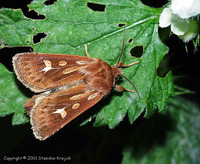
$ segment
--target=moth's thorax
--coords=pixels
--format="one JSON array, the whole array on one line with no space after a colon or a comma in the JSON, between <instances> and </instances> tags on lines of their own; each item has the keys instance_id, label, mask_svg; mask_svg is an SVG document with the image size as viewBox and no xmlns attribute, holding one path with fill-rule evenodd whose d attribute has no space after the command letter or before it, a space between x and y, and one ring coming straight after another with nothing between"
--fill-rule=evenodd
<instances>
[{"instance_id":1,"label":"moth's thorax","mask_svg":"<svg viewBox=\"0 0 200 164\"><path fill-rule=\"evenodd\" d=\"M98 58L95 58L85 69L86 72L84 82L91 86L94 90L96 90L94 89L107 93L105 94L109 94L114 84L114 80L113 71L112 67L102 60Z\"/></svg>"}]
</instances>

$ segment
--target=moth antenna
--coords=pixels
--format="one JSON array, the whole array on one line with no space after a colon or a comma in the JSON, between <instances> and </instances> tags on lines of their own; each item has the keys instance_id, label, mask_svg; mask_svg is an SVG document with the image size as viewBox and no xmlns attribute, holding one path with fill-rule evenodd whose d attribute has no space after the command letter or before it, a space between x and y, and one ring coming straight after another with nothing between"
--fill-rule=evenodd
<instances>
[{"instance_id":1,"label":"moth antenna","mask_svg":"<svg viewBox=\"0 0 200 164\"><path fill-rule=\"evenodd\" d=\"M119 75L121 76L127 80L134 88L138 96L140 101L141 101L141 99L139 93L136 88L134 84L125 76L122 74Z\"/></svg>"},{"instance_id":2,"label":"moth antenna","mask_svg":"<svg viewBox=\"0 0 200 164\"><path fill-rule=\"evenodd\" d=\"M118 61L116 65L116 67L118 67L121 59L122 54L124 49L125 41L125 30L126 24L124 24L124 29L123 38L123 42L122 47Z\"/></svg>"}]
</instances>

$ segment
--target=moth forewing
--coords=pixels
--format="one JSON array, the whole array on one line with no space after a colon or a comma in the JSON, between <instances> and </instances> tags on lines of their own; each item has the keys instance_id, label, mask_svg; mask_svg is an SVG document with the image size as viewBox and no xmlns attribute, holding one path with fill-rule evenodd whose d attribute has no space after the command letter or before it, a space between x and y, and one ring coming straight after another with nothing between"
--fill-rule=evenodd
<instances>
[{"instance_id":1,"label":"moth forewing","mask_svg":"<svg viewBox=\"0 0 200 164\"><path fill-rule=\"evenodd\" d=\"M16 54L13 58L13 62L14 70L16 74L18 79L27 87L31 89L33 91L39 93L37 92L42 92L47 90L50 89L69 84L71 83L71 85L75 82L80 80L84 77L79 73L78 75L77 72L78 70L82 70L85 66L95 61L93 59L81 56L73 55L48 54L38 53L19 53L21 54Z\"/></svg>"}]
</instances>

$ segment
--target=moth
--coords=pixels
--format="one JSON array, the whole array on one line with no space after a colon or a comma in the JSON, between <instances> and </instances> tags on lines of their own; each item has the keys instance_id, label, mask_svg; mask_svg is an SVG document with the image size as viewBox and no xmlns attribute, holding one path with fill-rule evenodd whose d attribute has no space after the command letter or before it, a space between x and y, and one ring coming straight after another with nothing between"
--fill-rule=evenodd
<instances>
[{"instance_id":1,"label":"moth","mask_svg":"<svg viewBox=\"0 0 200 164\"><path fill-rule=\"evenodd\" d=\"M16 54L13 58L13 62L14 70L17 76L18 80L22 82L25 86L37 94L28 100L26 102L24 106L26 112L30 117L30 121L35 137L40 140L45 140L61 128L85 111L92 107L104 97L109 94L113 87L117 89L121 92L125 90L128 91L135 92L131 90L123 88L122 86L116 85L115 80L118 76L122 76L132 84L138 94L138 92L132 82L123 75L122 71L122 67L128 67L139 62L135 62L127 65L120 62L120 61L124 47L125 37L125 26L124 28L124 33L122 49L117 63L113 66L111 66L99 58L91 58L88 53L86 44L85 47L87 57L74 55L50 54L36 53L22 53Z\"/></svg>"}]
</instances>

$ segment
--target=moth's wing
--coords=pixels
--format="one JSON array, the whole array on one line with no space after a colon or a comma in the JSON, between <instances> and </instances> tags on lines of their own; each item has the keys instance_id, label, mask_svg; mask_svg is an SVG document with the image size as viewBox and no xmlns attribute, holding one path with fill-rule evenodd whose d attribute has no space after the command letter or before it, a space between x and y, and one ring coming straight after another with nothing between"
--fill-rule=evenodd
<instances>
[{"instance_id":1,"label":"moth's wing","mask_svg":"<svg viewBox=\"0 0 200 164\"><path fill-rule=\"evenodd\" d=\"M38 53L19 53L21 54L16 54L13 58L13 64L15 72L18 78L25 86L29 88L33 91L36 92L40 92L66 84L68 84L71 86L76 85L79 81L83 80L83 73L84 71L82 69L92 62L94 62L94 59L82 56L72 55L47 54Z\"/></svg>"},{"instance_id":2,"label":"moth's wing","mask_svg":"<svg viewBox=\"0 0 200 164\"><path fill-rule=\"evenodd\" d=\"M105 93L97 91L98 90L94 91L84 84L81 84L81 85L69 88L69 89L54 91L56 92L51 93L51 91L47 91L41 94L35 99L35 103L32 110L30 114L32 127L35 137L41 140L44 140L53 134L57 131L76 117L94 105L102 99L105 94Z\"/></svg>"}]
</instances>

